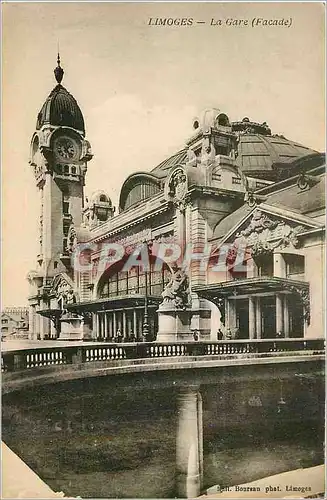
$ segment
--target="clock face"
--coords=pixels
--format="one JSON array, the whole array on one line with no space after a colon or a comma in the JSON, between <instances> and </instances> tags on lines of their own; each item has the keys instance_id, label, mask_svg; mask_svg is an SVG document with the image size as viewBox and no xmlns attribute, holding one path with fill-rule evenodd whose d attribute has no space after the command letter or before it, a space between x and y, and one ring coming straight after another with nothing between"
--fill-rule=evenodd
<instances>
[{"instance_id":1,"label":"clock face","mask_svg":"<svg viewBox=\"0 0 327 500\"><path fill-rule=\"evenodd\" d=\"M54 148L57 155L61 158L65 160L74 159L76 159L78 155L78 147L76 143L71 138L67 137L61 137L56 140L55 144L55 148Z\"/></svg>"}]
</instances>

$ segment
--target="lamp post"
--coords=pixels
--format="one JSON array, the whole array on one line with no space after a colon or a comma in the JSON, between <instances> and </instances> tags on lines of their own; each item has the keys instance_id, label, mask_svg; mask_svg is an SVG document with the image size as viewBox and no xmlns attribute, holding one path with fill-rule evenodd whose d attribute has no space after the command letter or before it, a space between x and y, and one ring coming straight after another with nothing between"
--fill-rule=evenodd
<instances>
[{"instance_id":1,"label":"lamp post","mask_svg":"<svg viewBox=\"0 0 327 500\"><path fill-rule=\"evenodd\" d=\"M143 330L143 337L144 341L146 341L149 334L148 314L148 281L147 277L148 273L145 269L145 292L144 307L144 311Z\"/></svg>"}]
</instances>

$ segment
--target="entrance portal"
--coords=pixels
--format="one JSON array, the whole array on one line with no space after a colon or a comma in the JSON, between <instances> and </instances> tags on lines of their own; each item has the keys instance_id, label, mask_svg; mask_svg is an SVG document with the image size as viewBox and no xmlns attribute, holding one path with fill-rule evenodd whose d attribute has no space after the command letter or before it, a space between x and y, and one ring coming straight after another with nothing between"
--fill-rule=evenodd
<instances>
[{"instance_id":1,"label":"entrance portal","mask_svg":"<svg viewBox=\"0 0 327 500\"><path fill-rule=\"evenodd\" d=\"M276 296L267 296L265 297L261 297L261 330L263 339L274 338L276 337Z\"/></svg>"},{"instance_id":2,"label":"entrance portal","mask_svg":"<svg viewBox=\"0 0 327 500\"><path fill-rule=\"evenodd\" d=\"M236 301L236 324L238 332L235 338L242 339L249 339L249 299L241 299Z\"/></svg>"}]
</instances>

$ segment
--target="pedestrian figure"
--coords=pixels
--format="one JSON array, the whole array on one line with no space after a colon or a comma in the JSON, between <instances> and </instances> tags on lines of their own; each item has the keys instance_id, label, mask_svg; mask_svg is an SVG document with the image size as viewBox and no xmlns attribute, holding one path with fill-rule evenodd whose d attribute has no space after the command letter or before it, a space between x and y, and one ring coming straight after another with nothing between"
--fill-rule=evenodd
<instances>
[{"instance_id":1,"label":"pedestrian figure","mask_svg":"<svg viewBox=\"0 0 327 500\"><path fill-rule=\"evenodd\" d=\"M223 333L221 329L219 328L217 332L217 340L223 340Z\"/></svg>"},{"instance_id":2,"label":"pedestrian figure","mask_svg":"<svg viewBox=\"0 0 327 500\"><path fill-rule=\"evenodd\" d=\"M227 340L231 340L232 338L232 333L230 328L228 328L226 332L226 338Z\"/></svg>"},{"instance_id":3,"label":"pedestrian figure","mask_svg":"<svg viewBox=\"0 0 327 500\"><path fill-rule=\"evenodd\" d=\"M123 340L123 336L120 329L118 329L116 333L116 339L118 340L115 340L119 343L121 343Z\"/></svg>"},{"instance_id":4,"label":"pedestrian figure","mask_svg":"<svg viewBox=\"0 0 327 500\"><path fill-rule=\"evenodd\" d=\"M193 335L194 340L197 341L199 340L199 332L198 330L194 330Z\"/></svg>"}]
</instances>

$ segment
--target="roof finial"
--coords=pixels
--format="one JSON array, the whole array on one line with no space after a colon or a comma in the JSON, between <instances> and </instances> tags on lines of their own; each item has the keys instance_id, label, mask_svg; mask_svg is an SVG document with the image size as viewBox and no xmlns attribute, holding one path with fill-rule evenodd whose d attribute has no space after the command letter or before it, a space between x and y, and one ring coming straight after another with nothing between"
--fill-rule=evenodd
<instances>
[{"instance_id":1,"label":"roof finial","mask_svg":"<svg viewBox=\"0 0 327 500\"><path fill-rule=\"evenodd\" d=\"M60 65L60 61L59 44L58 42L58 48L57 63L57 67L55 68L54 73L56 80L58 84L61 84L62 78L63 80L64 71L61 67Z\"/></svg>"}]
</instances>

